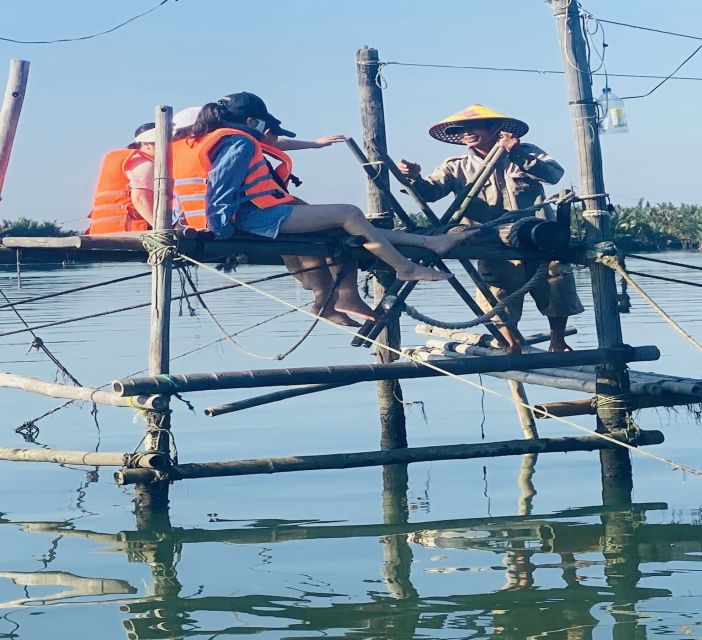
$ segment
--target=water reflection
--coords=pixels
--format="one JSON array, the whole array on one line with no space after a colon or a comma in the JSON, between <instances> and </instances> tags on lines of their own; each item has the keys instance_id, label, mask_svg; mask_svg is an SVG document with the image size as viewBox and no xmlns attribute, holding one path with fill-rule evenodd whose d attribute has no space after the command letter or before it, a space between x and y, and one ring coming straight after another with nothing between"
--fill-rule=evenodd
<instances>
[{"instance_id":1,"label":"water reflection","mask_svg":"<svg viewBox=\"0 0 702 640\"><path fill-rule=\"evenodd\" d=\"M646 638L646 619L641 612L644 602L673 596L671 590L642 586L642 563L698 560L702 557L702 525L677 523L651 524L646 516L668 508L664 503L628 504L574 509L553 513L411 523L408 519L406 466L386 467L382 497L384 523L362 525L277 521L256 521L233 528L207 529L173 527L167 517L151 522L149 528L107 533L77 528L75 522L2 522L6 525L19 526L25 535L38 534L83 539L100 545L102 550L126 555L127 561L148 567L151 581L142 589L114 576L82 576L60 571L2 572L0 578L20 587L25 596L1 602L0 607L51 606L82 598L85 603L105 600L121 610L126 637L136 640L237 635L281 630L281 637L333 635L342 628L348 637L371 638L444 637L460 629L460 636L519 638L545 635L558 638L592 638L605 609L613 621L612 638L633 639ZM238 549L255 544L269 550L300 541L338 540L337 553L343 554L344 545L366 538L376 538L382 545L378 582L367 574L366 587L324 584L310 574L294 595L282 586L272 594L256 588L212 595L206 583L193 593L191 575L179 576L179 562L194 546L215 543L231 545ZM481 571L504 572L503 587L472 591L452 577ZM426 567L413 557L423 551L446 553L446 565ZM427 583L426 576L446 578L445 586ZM593 569L603 570L606 584L593 580ZM221 571L217 566L206 566L204 576ZM232 615L229 624L222 624L221 613ZM227 571L241 571L241 567L227 565ZM191 584L186 594L181 579Z\"/></svg>"}]
</instances>

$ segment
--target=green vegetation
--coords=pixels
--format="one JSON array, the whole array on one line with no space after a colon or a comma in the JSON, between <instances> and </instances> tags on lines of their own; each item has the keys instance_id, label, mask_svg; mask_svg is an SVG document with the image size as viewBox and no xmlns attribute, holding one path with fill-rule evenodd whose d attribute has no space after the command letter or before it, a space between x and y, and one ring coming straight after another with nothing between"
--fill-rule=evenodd
<instances>
[{"instance_id":1,"label":"green vegetation","mask_svg":"<svg viewBox=\"0 0 702 640\"><path fill-rule=\"evenodd\" d=\"M702 242L702 206L689 204L675 205L669 202L652 204L642 198L635 207L615 206L612 215L612 226L614 239L623 250L661 250L675 248L699 248ZM573 221L579 228L573 232L576 237L583 235L579 212L574 211Z\"/></svg>"},{"instance_id":2,"label":"green vegetation","mask_svg":"<svg viewBox=\"0 0 702 640\"><path fill-rule=\"evenodd\" d=\"M41 237L58 237L76 235L80 234L77 231L64 229L57 221L45 221L41 222L27 218L19 218L15 220L3 219L0 223L0 236Z\"/></svg>"}]
</instances>

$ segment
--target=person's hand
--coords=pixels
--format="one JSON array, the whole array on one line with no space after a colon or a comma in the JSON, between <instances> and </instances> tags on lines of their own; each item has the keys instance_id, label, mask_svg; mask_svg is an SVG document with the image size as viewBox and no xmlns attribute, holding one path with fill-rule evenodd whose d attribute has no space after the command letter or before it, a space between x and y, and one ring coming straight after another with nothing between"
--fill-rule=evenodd
<instances>
[{"instance_id":1,"label":"person's hand","mask_svg":"<svg viewBox=\"0 0 702 640\"><path fill-rule=\"evenodd\" d=\"M421 165L407 161L403 159L396 165L402 174L407 178L411 180L415 180L419 178L421 174Z\"/></svg>"},{"instance_id":2,"label":"person's hand","mask_svg":"<svg viewBox=\"0 0 702 640\"><path fill-rule=\"evenodd\" d=\"M320 138L314 141L318 148L326 147L336 143L342 142L346 140L346 136L339 134L335 134L333 135L329 135Z\"/></svg>"},{"instance_id":3,"label":"person's hand","mask_svg":"<svg viewBox=\"0 0 702 640\"><path fill-rule=\"evenodd\" d=\"M497 142L497 144L509 152L516 146L520 143L520 139L515 136L511 133L502 131Z\"/></svg>"}]
</instances>

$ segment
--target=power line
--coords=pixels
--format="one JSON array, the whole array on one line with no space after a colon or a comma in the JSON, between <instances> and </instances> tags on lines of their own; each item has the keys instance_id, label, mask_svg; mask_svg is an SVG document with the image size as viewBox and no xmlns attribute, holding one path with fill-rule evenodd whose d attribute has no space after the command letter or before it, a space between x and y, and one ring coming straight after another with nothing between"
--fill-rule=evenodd
<instances>
[{"instance_id":1,"label":"power line","mask_svg":"<svg viewBox=\"0 0 702 640\"><path fill-rule=\"evenodd\" d=\"M561 70L526 68L502 67L480 66L460 65L417 63L394 61L381 61L378 63L360 63L363 64L378 64L381 68L389 65L428 68L437 68L486 71L528 73L543 75L563 75L565 72ZM646 74L612 73L592 73L597 76L645 79L698 81L702 81L702 77L692 76L667 76Z\"/></svg>"},{"instance_id":2,"label":"power line","mask_svg":"<svg viewBox=\"0 0 702 640\"><path fill-rule=\"evenodd\" d=\"M657 90L657 89L674 76L675 73L680 69L698 53L702 49L702 45L700 45L684 60L681 62L671 74L663 79L649 91L644 94L632 96L625 96L621 99L634 99L643 98L649 96Z\"/></svg>"},{"instance_id":3,"label":"power line","mask_svg":"<svg viewBox=\"0 0 702 640\"><path fill-rule=\"evenodd\" d=\"M19 40L0 36L0 41L2 41L19 44L50 44L82 41L94 38L111 33L136 20L153 12L168 2L170 0L161 0L157 5L146 11L130 18L123 22L115 26L103 31L88 35L70 38L63 38L51 40L38 40L34 41L28 40Z\"/></svg>"},{"instance_id":4,"label":"power line","mask_svg":"<svg viewBox=\"0 0 702 640\"><path fill-rule=\"evenodd\" d=\"M596 18L586 11L584 11L585 14L596 19L600 22L630 28L672 36L702 41L702 36L698 36L669 31L621 22Z\"/></svg>"}]
</instances>

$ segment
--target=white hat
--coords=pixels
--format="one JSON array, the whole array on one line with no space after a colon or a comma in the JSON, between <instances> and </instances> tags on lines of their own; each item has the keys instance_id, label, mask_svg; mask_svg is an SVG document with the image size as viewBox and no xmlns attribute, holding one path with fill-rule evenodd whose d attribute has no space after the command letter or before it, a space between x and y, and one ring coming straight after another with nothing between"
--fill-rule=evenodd
<instances>
[{"instance_id":1,"label":"white hat","mask_svg":"<svg viewBox=\"0 0 702 640\"><path fill-rule=\"evenodd\" d=\"M201 107L192 106L181 110L172 117L173 129L176 130L192 126L195 122L201 110Z\"/></svg>"},{"instance_id":2,"label":"white hat","mask_svg":"<svg viewBox=\"0 0 702 640\"><path fill-rule=\"evenodd\" d=\"M150 143L152 144L156 142L156 135L155 126L145 131L143 131L135 137L135 143Z\"/></svg>"}]
</instances>

